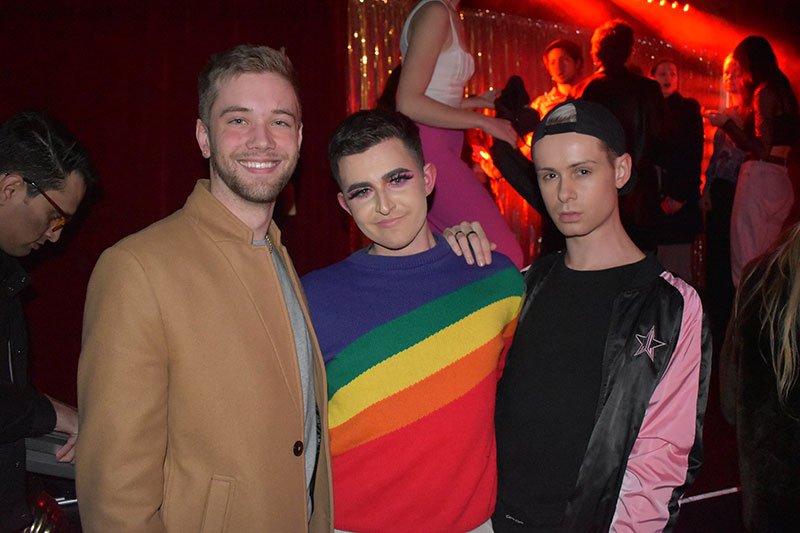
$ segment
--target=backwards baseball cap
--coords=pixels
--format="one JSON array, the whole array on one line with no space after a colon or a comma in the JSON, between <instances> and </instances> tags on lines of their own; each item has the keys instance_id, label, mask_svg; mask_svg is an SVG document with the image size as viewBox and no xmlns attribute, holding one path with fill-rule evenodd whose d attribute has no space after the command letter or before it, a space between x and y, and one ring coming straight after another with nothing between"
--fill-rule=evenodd
<instances>
[{"instance_id":1,"label":"backwards baseball cap","mask_svg":"<svg viewBox=\"0 0 800 533\"><path fill-rule=\"evenodd\" d=\"M614 114L601 104L584 100L573 100L559 104L550 111L537 126L533 139L533 145L546 136L565 133L577 133L592 136L602 141L617 155L621 155L627 152L625 134L621 124ZM627 183L619 190L619 194L625 194L634 188L636 181L636 171L632 168L631 176Z\"/></svg>"}]
</instances>

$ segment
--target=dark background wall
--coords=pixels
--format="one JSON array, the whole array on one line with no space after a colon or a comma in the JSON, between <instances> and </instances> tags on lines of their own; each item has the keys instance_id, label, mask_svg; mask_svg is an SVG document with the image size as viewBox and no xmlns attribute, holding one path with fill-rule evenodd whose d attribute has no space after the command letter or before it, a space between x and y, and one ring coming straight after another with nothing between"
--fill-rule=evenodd
<instances>
[{"instance_id":1,"label":"dark background wall","mask_svg":"<svg viewBox=\"0 0 800 533\"><path fill-rule=\"evenodd\" d=\"M282 216L279 221L298 271L302 273L345 257L347 250L347 222L335 200L336 188L330 176L325 153L328 136L345 114L345 59L346 3L342 0L226 0L109 2L105 0L51 0L40 2L15 2L0 0L2 27L0 34L0 120L22 109L41 109L65 123L89 148L102 181L96 195L85 202L79 217L64 230L61 241L36 253L23 261L33 277L33 288L25 294L32 348L31 371L38 389L73 403L85 289L92 269L101 252L121 238L144 227L180 207L198 178L207 176L207 164L201 156L194 137L197 108L196 77L211 54L242 42L286 48L298 71L304 115L304 139L300 165L294 179L298 211L295 217Z\"/></svg>"}]
</instances>

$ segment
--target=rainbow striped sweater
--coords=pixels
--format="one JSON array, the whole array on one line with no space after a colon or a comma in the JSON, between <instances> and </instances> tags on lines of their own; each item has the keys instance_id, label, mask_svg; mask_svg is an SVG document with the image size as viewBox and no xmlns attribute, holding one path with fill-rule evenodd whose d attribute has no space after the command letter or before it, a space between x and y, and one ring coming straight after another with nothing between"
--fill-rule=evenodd
<instances>
[{"instance_id":1,"label":"rainbow striped sweater","mask_svg":"<svg viewBox=\"0 0 800 533\"><path fill-rule=\"evenodd\" d=\"M438 236L434 249L407 257L373 256L362 250L339 263L305 276L303 280L315 329L324 355L328 380L329 420L333 475L335 528L351 532L468 531L488 520L494 509L497 481L494 424L495 391L505 354L515 329L524 289L521 275L506 257L495 253L491 267L471 267L451 252L446 242Z\"/></svg>"}]
</instances>

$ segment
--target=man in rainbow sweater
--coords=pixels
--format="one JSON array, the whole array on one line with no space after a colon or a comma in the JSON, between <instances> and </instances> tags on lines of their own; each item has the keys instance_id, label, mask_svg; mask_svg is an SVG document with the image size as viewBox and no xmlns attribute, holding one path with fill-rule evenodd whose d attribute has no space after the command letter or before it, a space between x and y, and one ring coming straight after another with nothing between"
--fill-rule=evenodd
<instances>
[{"instance_id":1,"label":"man in rainbow sweater","mask_svg":"<svg viewBox=\"0 0 800 533\"><path fill-rule=\"evenodd\" d=\"M426 223L427 197L434 188L436 169L423 161L418 129L410 119L398 113L372 110L352 114L337 129L328 147L332 170L341 190L337 200L372 244L343 261L302 278L327 371L334 496L334 523L337 531L379 532L488 532L496 495L497 477L494 425L495 394L505 355L515 329L524 287L522 278L510 260L501 255L485 268L475 268L453 253L444 238L433 234ZM477 239L475 233L463 237Z\"/></svg>"}]
</instances>

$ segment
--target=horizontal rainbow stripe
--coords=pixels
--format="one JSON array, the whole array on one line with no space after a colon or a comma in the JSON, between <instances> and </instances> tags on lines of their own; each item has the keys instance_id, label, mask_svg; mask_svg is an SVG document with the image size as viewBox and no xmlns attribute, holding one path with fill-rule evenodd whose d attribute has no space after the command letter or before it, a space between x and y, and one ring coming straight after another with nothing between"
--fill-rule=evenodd
<instances>
[{"instance_id":1,"label":"horizontal rainbow stripe","mask_svg":"<svg viewBox=\"0 0 800 533\"><path fill-rule=\"evenodd\" d=\"M473 529L487 520L493 510L497 479L494 431L494 405L497 382L505 353L516 327L524 286L521 275L506 257L497 256L490 267L470 267L441 243L435 249L415 256L389 258L357 253L342 262L303 278L313 321L327 365L329 426L334 484L335 527L350 531L417 531L422 523L424 529L450 531Z\"/></svg>"}]
</instances>

